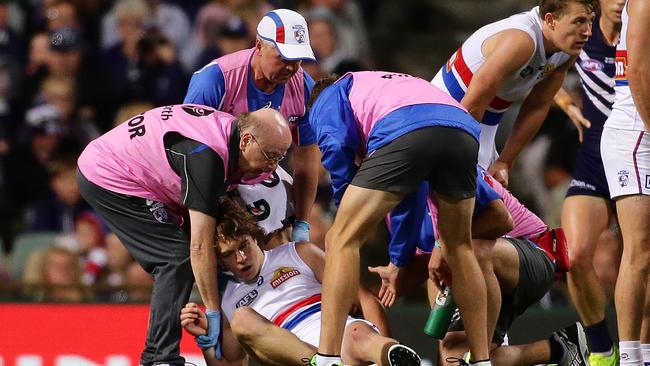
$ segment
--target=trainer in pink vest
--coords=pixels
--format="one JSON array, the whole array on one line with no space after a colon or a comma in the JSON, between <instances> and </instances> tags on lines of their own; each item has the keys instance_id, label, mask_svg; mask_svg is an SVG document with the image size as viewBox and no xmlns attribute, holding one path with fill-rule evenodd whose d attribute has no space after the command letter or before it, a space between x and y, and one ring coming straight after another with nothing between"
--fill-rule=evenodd
<instances>
[{"instance_id":1,"label":"trainer in pink vest","mask_svg":"<svg viewBox=\"0 0 650 366\"><path fill-rule=\"evenodd\" d=\"M240 51L221 57L214 61L218 64L223 74L225 83L225 94L221 102L219 109L227 112L236 116L243 112L248 112L248 81L250 70L250 62L254 52L255 48ZM306 111L305 104L304 70L301 67L284 85L284 93L279 112L286 118L290 125L292 130L300 117L304 117Z\"/></svg>"},{"instance_id":2,"label":"trainer in pink vest","mask_svg":"<svg viewBox=\"0 0 650 366\"><path fill-rule=\"evenodd\" d=\"M184 210L183 203L185 198L181 196L181 179L173 170L168 162L163 139L168 132L177 132L186 137L205 144L221 156L224 166L225 179L232 178L233 172L228 172L229 160L228 143L235 118L226 113L202 106L188 105L176 105L157 108L131 118L90 143L83 152L78 161L79 169L88 180L103 188L114 192L162 202L175 214L180 217ZM266 173L247 183L255 183L267 178L270 173Z\"/></svg>"}]
</instances>

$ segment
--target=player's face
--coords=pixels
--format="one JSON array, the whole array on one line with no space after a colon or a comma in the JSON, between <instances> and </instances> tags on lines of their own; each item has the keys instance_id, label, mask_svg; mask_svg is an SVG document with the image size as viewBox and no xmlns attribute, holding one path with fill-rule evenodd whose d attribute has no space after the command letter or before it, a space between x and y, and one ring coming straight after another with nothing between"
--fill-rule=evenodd
<instances>
[{"instance_id":1,"label":"player's face","mask_svg":"<svg viewBox=\"0 0 650 366\"><path fill-rule=\"evenodd\" d=\"M573 56L578 55L588 40L592 33L592 23L595 16L595 13L583 5L575 2L569 2L561 15L557 16L550 13L545 16L545 20L551 31L551 38L555 46L559 49Z\"/></svg>"},{"instance_id":2,"label":"player's face","mask_svg":"<svg viewBox=\"0 0 650 366\"><path fill-rule=\"evenodd\" d=\"M601 16L612 22L619 25L622 21L622 13L626 0L600 0L601 12Z\"/></svg>"},{"instance_id":3,"label":"player's face","mask_svg":"<svg viewBox=\"0 0 650 366\"><path fill-rule=\"evenodd\" d=\"M301 64L301 60L294 60L292 61L283 59L279 53L275 46L263 45L261 47L261 62L260 62L263 75L270 83L277 84L282 84L287 82L298 70Z\"/></svg>"},{"instance_id":4,"label":"player's face","mask_svg":"<svg viewBox=\"0 0 650 366\"><path fill-rule=\"evenodd\" d=\"M279 162L285 157L287 148L272 146L276 144L269 143L262 137L256 137L249 133L245 133L242 135L241 148L246 164L243 170L245 176L255 176L274 171L277 167Z\"/></svg>"},{"instance_id":5,"label":"player's face","mask_svg":"<svg viewBox=\"0 0 650 366\"><path fill-rule=\"evenodd\" d=\"M218 256L221 264L236 277L244 281L249 281L253 280L258 276L263 260L263 254L255 239L246 234L245 236L237 238L231 238L219 243L219 247Z\"/></svg>"}]
</instances>

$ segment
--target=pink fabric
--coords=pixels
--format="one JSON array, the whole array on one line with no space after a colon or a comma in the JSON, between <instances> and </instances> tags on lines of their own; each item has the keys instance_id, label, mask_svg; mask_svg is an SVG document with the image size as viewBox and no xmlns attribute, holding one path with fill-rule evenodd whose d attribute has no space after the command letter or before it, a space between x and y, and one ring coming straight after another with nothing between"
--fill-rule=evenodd
<instances>
[{"instance_id":1,"label":"pink fabric","mask_svg":"<svg viewBox=\"0 0 650 366\"><path fill-rule=\"evenodd\" d=\"M153 109L130 119L90 143L83 152L78 161L79 169L88 180L101 187L114 192L145 198L161 202L179 216L183 212L180 177L174 172L168 163L163 141L164 135L169 132L177 132L186 137L204 143L220 155L223 160L225 174L228 179L228 141L234 119L231 115L202 106L184 105L176 105Z\"/></svg>"}]
</instances>

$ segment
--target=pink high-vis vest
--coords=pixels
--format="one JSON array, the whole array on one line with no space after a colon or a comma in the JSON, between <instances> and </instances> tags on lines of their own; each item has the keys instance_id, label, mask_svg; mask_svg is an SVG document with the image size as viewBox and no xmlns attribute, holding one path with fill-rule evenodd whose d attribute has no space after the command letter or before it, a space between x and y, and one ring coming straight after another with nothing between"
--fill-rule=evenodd
<instances>
[{"instance_id":1,"label":"pink high-vis vest","mask_svg":"<svg viewBox=\"0 0 650 366\"><path fill-rule=\"evenodd\" d=\"M391 112L406 106L422 104L442 104L452 106L467 112L456 100L425 80L405 74L374 71L348 73L343 76L351 75L354 79L349 96L350 103L365 143L376 122Z\"/></svg>"},{"instance_id":2,"label":"pink high-vis vest","mask_svg":"<svg viewBox=\"0 0 650 366\"><path fill-rule=\"evenodd\" d=\"M250 69L250 61L255 49L242 50L216 59L213 63L218 64L223 74L225 82L225 93L218 110L225 111L236 116L243 112L248 112L248 80ZM298 120L306 114L305 102L304 70L300 68L284 86L284 94L281 106L279 111L287 120L292 128Z\"/></svg>"},{"instance_id":3,"label":"pink high-vis vest","mask_svg":"<svg viewBox=\"0 0 650 366\"><path fill-rule=\"evenodd\" d=\"M228 142L235 118L226 113L202 106L188 105L175 105L157 108L131 118L90 143L79 157L78 164L79 169L88 180L103 188L114 192L143 198L161 202L176 214L182 214L185 197L181 197L181 179L172 169L168 162L163 140L166 133L177 132L186 137L205 144L221 156L226 179L229 175L228 168L229 159Z\"/></svg>"}]
</instances>

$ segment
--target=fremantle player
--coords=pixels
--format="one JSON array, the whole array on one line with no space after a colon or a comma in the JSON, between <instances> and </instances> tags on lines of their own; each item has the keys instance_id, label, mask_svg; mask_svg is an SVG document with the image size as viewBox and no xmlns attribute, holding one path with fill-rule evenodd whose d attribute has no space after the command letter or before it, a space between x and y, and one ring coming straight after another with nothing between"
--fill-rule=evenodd
<instances>
[{"instance_id":1,"label":"fremantle player","mask_svg":"<svg viewBox=\"0 0 650 366\"><path fill-rule=\"evenodd\" d=\"M471 35L438 72L432 80L433 84L445 91L462 104L481 125L479 160L479 165L487 169L498 181L507 186L508 182L508 171L521 151L536 133L547 114L554 96L561 85L567 70L573 63L591 34L591 24L598 6L598 0L541 0L540 5L527 12L518 14L497 22L486 25ZM499 122L512 103L520 100L524 100L512 130L500 155L496 153L494 140Z\"/></svg>"},{"instance_id":2,"label":"fremantle player","mask_svg":"<svg viewBox=\"0 0 650 366\"><path fill-rule=\"evenodd\" d=\"M618 353L610 336L605 319L605 309L607 301L604 291L598 280L593 263L595 250L602 233L607 231L613 218L613 203L611 199L600 151L601 137L605 121L611 112L614 101L614 85L616 46L619 39L621 27L621 14L626 0L601 0L601 12L593 24L592 35L580 54L575 66L582 83L582 110L572 101L570 96L561 88L554 100L571 119L578 129L581 144L578 153L574 170L562 211L562 226L566 233L572 256L572 266L567 278L569 292L584 325L590 348L590 365L595 366L615 366L618 360ZM607 245L618 245L617 240Z\"/></svg>"},{"instance_id":3,"label":"fremantle player","mask_svg":"<svg viewBox=\"0 0 650 366\"><path fill-rule=\"evenodd\" d=\"M316 195L319 163L319 155L317 145L304 143L298 125L299 120L305 118L306 110L305 106L314 84L313 79L301 68L302 60L315 60L305 19L299 13L286 9L276 9L266 14L258 24L255 48L240 51L218 58L194 73L183 102L206 105L234 115L263 108L275 108L289 121L294 138L293 171L294 186L293 191L296 219L294 223L292 236L294 240L309 240L309 224L307 219Z\"/></svg>"}]
</instances>

